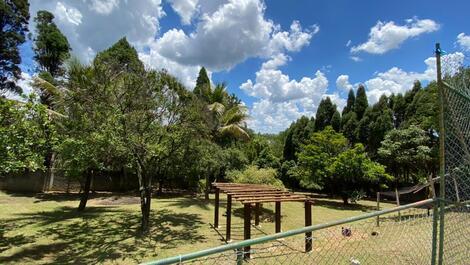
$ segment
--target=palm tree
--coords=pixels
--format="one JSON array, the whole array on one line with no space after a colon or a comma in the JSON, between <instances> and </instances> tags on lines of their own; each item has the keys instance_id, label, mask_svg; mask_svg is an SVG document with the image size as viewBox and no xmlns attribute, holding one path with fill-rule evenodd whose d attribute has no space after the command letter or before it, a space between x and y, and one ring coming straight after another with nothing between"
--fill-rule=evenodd
<instances>
[{"instance_id":1,"label":"palm tree","mask_svg":"<svg viewBox=\"0 0 470 265\"><path fill-rule=\"evenodd\" d=\"M240 139L246 140L250 138L249 134L247 133L245 129L248 116L246 107L241 104L240 100L234 96L229 95L226 90L226 83L221 83L216 85L215 90L210 90L208 100L209 100L207 108L212 115L212 136L215 138L226 136L231 136Z\"/></svg>"}]
</instances>

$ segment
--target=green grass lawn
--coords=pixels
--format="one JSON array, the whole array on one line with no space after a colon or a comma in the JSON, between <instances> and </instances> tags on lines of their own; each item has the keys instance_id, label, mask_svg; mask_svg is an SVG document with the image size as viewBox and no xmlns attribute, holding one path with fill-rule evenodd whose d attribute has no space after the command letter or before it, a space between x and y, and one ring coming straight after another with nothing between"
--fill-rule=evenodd
<instances>
[{"instance_id":1,"label":"green grass lawn","mask_svg":"<svg viewBox=\"0 0 470 265\"><path fill-rule=\"evenodd\" d=\"M203 198L195 196L168 196L153 198L152 203L152 212L151 216L152 228L150 234L144 237L139 235L140 207L137 197L126 195L101 194L94 197L84 213L77 213L75 209L78 204L77 195L43 194L31 195L9 194L0 192L0 264L46 264L50 263L61 264L93 264L97 263L114 264L132 264L186 253L224 244L222 237L210 226L213 222L213 196L208 203ZM334 220L358 215L375 210L376 202L364 200L358 204L345 207L340 200L318 197L315 201L312 212L314 225ZM282 231L304 226L304 212L302 203L294 202L282 203ZM252 237L257 237L274 232L273 216L274 212L274 204L263 204L261 229L252 229ZM232 239L236 241L243 238L242 204L234 203L232 219ZM220 233L225 235L225 219L222 215L225 207L225 196L221 195ZM392 207L394 204L382 203L382 207Z\"/></svg>"}]
</instances>

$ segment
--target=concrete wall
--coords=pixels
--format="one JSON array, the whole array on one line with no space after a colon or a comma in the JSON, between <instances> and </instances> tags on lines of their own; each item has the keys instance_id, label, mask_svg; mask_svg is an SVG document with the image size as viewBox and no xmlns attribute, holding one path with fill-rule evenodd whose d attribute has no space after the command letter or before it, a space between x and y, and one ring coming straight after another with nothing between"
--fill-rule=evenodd
<instances>
[{"instance_id":1,"label":"concrete wall","mask_svg":"<svg viewBox=\"0 0 470 265\"><path fill-rule=\"evenodd\" d=\"M24 192L39 192L48 191L77 192L81 190L81 186L80 181L76 178L68 178L60 171L55 171L52 185L49 189L50 181L49 176L46 172L39 171L35 172L31 172L18 174L11 174L4 176L0 176L0 189L9 191ZM138 184L136 176L127 174L125 175L120 172L97 172L93 178L91 190L94 191L126 191L138 189Z\"/></svg>"},{"instance_id":2,"label":"concrete wall","mask_svg":"<svg viewBox=\"0 0 470 265\"><path fill-rule=\"evenodd\" d=\"M0 189L5 190L19 192L41 192L44 190L45 176L47 175L42 172L36 171L38 172L30 172L19 174L11 174L4 176L0 176Z\"/></svg>"}]
</instances>

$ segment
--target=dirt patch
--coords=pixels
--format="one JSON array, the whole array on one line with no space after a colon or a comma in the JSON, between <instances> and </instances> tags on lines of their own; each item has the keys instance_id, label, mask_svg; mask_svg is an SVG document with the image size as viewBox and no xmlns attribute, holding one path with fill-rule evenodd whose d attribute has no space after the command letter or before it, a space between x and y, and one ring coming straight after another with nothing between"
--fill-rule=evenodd
<instances>
[{"instance_id":1,"label":"dirt patch","mask_svg":"<svg viewBox=\"0 0 470 265\"><path fill-rule=\"evenodd\" d=\"M106 197L94 198L90 200L89 201L90 205L106 205L104 206L111 205L123 205L140 204L140 198L136 196L109 196L111 197Z\"/></svg>"}]
</instances>

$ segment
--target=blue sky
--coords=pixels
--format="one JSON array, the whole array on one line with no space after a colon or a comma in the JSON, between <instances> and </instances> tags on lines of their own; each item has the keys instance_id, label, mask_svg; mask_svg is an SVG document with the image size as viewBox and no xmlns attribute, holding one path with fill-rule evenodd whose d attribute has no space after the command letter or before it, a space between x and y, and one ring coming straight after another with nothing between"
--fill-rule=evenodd
<instances>
[{"instance_id":1,"label":"blue sky","mask_svg":"<svg viewBox=\"0 0 470 265\"><path fill-rule=\"evenodd\" d=\"M113 0L31 0L31 13L33 17L39 9L47 9L55 14L57 24L70 41L75 56L87 63L95 54L124 36L135 46L145 64L155 69L166 68L192 90L200 65L209 69L213 83L227 81L229 91L240 97L247 106L250 116L249 126L259 132L277 132L288 127L291 122L303 115L313 116L321 98L329 95L339 107L343 107L348 88L355 88L360 83L365 83L370 102L374 102L382 94L398 93L408 90L415 79L427 83L435 77L432 58L435 42L440 42L444 50L459 60L470 50L470 23L465 12L470 9L470 2L464 1L364 1L348 1L344 0L326 1L224 0L149 0L135 1ZM33 76L31 44L27 42L22 49L24 71Z\"/></svg>"}]
</instances>

